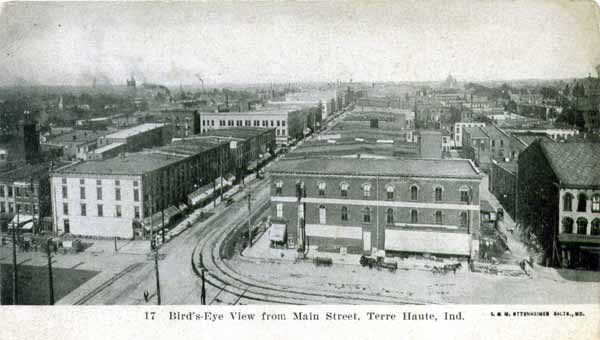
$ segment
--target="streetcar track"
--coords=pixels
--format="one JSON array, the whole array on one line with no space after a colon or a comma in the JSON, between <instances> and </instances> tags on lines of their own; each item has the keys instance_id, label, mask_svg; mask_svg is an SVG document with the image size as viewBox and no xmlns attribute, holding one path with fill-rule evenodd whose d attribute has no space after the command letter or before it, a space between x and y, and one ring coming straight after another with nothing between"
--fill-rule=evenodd
<instances>
[{"instance_id":1,"label":"streetcar track","mask_svg":"<svg viewBox=\"0 0 600 340\"><path fill-rule=\"evenodd\" d=\"M85 295L74 303L74 305L81 305L85 304L99 294L118 280L129 273L137 269L143 265L143 263L135 263L128 266L120 272L113 276L103 283Z\"/></svg>"}]
</instances>

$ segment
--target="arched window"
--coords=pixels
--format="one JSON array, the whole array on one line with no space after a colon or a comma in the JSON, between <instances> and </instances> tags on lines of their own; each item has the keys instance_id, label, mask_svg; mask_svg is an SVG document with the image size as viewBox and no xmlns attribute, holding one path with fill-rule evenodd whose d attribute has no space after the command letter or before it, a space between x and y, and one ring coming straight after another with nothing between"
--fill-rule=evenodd
<instances>
[{"instance_id":1,"label":"arched window","mask_svg":"<svg viewBox=\"0 0 600 340\"><path fill-rule=\"evenodd\" d=\"M320 205L319 208L319 223L322 224L326 224L326 209L324 205Z\"/></svg>"},{"instance_id":2,"label":"arched window","mask_svg":"<svg viewBox=\"0 0 600 340\"><path fill-rule=\"evenodd\" d=\"M388 199L390 200L394 198L394 186L390 185L389 184L386 188L387 198Z\"/></svg>"},{"instance_id":3,"label":"arched window","mask_svg":"<svg viewBox=\"0 0 600 340\"><path fill-rule=\"evenodd\" d=\"M415 201L418 200L418 187L415 185L414 185L410 187L411 196L411 200Z\"/></svg>"},{"instance_id":4,"label":"arched window","mask_svg":"<svg viewBox=\"0 0 600 340\"><path fill-rule=\"evenodd\" d=\"M368 223L372 222L371 221L371 208L369 207L367 207L364 209L363 222Z\"/></svg>"},{"instance_id":5,"label":"arched window","mask_svg":"<svg viewBox=\"0 0 600 340\"><path fill-rule=\"evenodd\" d=\"M394 212L392 208L388 208L386 212L386 220L388 224L393 224L394 222Z\"/></svg>"},{"instance_id":6,"label":"arched window","mask_svg":"<svg viewBox=\"0 0 600 340\"><path fill-rule=\"evenodd\" d=\"M318 194L320 197L324 197L325 195L326 183L324 182L319 182L318 185Z\"/></svg>"},{"instance_id":7,"label":"arched window","mask_svg":"<svg viewBox=\"0 0 600 340\"><path fill-rule=\"evenodd\" d=\"M587 233L587 226L588 222L587 219L583 218L578 218L577 221L577 234L586 235Z\"/></svg>"},{"instance_id":8,"label":"arched window","mask_svg":"<svg viewBox=\"0 0 600 340\"><path fill-rule=\"evenodd\" d=\"M460 227L466 228L468 223L468 216L467 212L464 212L464 211L460 213Z\"/></svg>"},{"instance_id":9,"label":"arched window","mask_svg":"<svg viewBox=\"0 0 600 340\"><path fill-rule=\"evenodd\" d=\"M599 211L600 213L600 194L594 194L594 195L592 198L592 212L598 213Z\"/></svg>"},{"instance_id":10,"label":"arched window","mask_svg":"<svg viewBox=\"0 0 600 340\"><path fill-rule=\"evenodd\" d=\"M441 211L436 211L435 214L435 223L438 224L443 224L443 216Z\"/></svg>"},{"instance_id":11,"label":"arched window","mask_svg":"<svg viewBox=\"0 0 600 340\"><path fill-rule=\"evenodd\" d=\"M572 233L573 231L573 219L569 217L566 217L562 219L563 233Z\"/></svg>"},{"instance_id":12,"label":"arched window","mask_svg":"<svg viewBox=\"0 0 600 340\"><path fill-rule=\"evenodd\" d=\"M563 211L572 211L572 205L573 195L570 193L566 193L563 197Z\"/></svg>"},{"instance_id":13,"label":"arched window","mask_svg":"<svg viewBox=\"0 0 600 340\"><path fill-rule=\"evenodd\" d=\"M282 193L283 182L281 181L277 181L276 184L275 189L276 187L275 191L275 194L279 195L283 194Z\"/></svg>"},{"instance_id":14,"label":"arched window","mask_svg":"<svg viewBox=\"0 0 600 340\"><path fill-rule=\"evenodd\" d=\"M598 217L591 222L591 235L596 236L600 235L600 220Z\"/></svg>"},{"instance_id":15,"label":"arched window","mask_svg":"<svg viewBox=\"0 0 600 340\"><path fill-rule=\"evenodd\" d=\"M364 184L363 185L363 195L366 199L366 197L370 197L371 189L371 185L368 183Z\"/></svg>"},{"instance_id":16,"label":"arched window","mask_svg":"<svg viewBox=\"0 0 600 340\"><path fill-rule=\"evenodd\" d=\"M411 210L411 223L418 223L418 211L416 210Z\"/></svg>"},{"instance_id":17,"label":"arched window","mask_svg":"<svg viewBox=\"0 0 600 340\"><path fill-rule=\"evenodd\" d=\"M348 211L347 207L343 206L342 205L341 212L341 220L344 221L348 221Z\"/></svg>"},{"instance_id":18,"label":"arched window","mask_svg":"<svg viewBox=\"0 0 600 340\"><path fill-rule=\"evenodd\" d=\"M578 212L585 212L586 210L587 197L584 193L580 193L578 196L578 200L577 209Z\"/></svg>"},{"instance_id":19,"label":"arched window","mask_svg":"<svg viewBox=\"0 0 600 340\"><path fill-rule=\"evenodd\" d=\"M442 201L443 197L443 189L440 187L436 187L435 190L435 201Z\"/></svg>"},{"instance_id":20,"label":"arched window","mask_svg":"<svg viewBox=\"0 0 600 340\"><path fill-rule=\"evenodd\" d=\"M469 188L465 186L464 186L459 189L460 193L460 201L464 203L469 203L469 198L470 200L469 193Z\"/></svg>"},{"instance_id":21,"label":"arched window","mask_svg":"<svg viewBox=\"0 0 600 340\"><path fill-rule=\"evenodd\" d=\"M345 182L343 182L340 184L340 188L341 192L340 193L341 197L347 197L348 195L349 184Z\"/></svg>"}]
</instances>

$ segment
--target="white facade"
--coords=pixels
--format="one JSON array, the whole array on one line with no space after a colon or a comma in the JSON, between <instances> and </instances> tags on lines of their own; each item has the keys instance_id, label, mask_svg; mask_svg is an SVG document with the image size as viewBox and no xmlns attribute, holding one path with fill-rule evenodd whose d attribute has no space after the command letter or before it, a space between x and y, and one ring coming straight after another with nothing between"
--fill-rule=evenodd
<instances>
[{"instance_id":1,"label":"white facade","mask_svg":"<svg viewBox=\"0 0 600 340\"><path fill-rule=\"evenodd\" d=\"M254 127L275 128L276 141L279 145L288 143L290 122L288 113L284 111L268 111L264 112L258 111L250 112L232 112L210 113L200 113L200 129L201 133L211 130L217 129L241 127Z\"/></svg>"},{"instance_id":2,"label":"white facade","mask_svg":"<svg viewBox=\"0 0 600 340\"><path fill-rule=\"evenodd\" d=\"M484 127L486 123L474 122L457 122L459 123L455 123L454 130L454 138L455 146L458 147L462 147L463 135L463 131L465 127Z\"/></svg>"},{"instance_id":3,"label":"white facade","mask_svg":"<svg viewBox=\"0 0 600 340\"><path fill-rule=\"evenodd\" d=\"M58 234L67 233L84 236L133 238L133 221L143 219L143 192L141 176L120 175L116 176L98 175L57 174L51 177L51 186L53 221L53 228Z\"/></svg>"}]
</instances>

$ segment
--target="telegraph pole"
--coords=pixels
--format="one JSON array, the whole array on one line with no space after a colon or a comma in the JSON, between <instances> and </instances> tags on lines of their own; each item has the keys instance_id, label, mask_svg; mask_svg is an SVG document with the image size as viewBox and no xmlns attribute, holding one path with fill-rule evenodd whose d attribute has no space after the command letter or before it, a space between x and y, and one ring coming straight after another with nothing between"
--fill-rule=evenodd
<instances>
[{"instance_id":1,"label":"telegraph pole","mask_svg":"<svg viewBox=\"0 0 600 340\"><path fill-rule=\"evenodd\" d=\"M206 299L205 280L205 271L203 268L201 271L202 286L201 289L201 305L206 305Z\"/></svg>"},{"instance_id":2,"label":"telegraph pole","mask_svg":"<svg viewBox=\"0 0 600 340\"><path fill-rule=\"evenodd\" d=\"M161 301L160 282L159 274L158 259L158 248L156 247L154 251L154 257L155 269L156 279L157 299L157 305L161 305Z\"/></svg>"},{"instance_id":3,"label":"telegraph pole","mask_svg":"<svg viewBox=\"0 0 600 340\"><path fill-rule=\"evenodd\" d=\"M52 259L50 246L52 242L52 238L48 238L47 243L47 256L48 264L49 286L49 305L54 305L55 301L54 298L53 277L52 268L52 264L51 259Z\"/></svg>"},{"instance_id":4,"label":"telegraph pole","mask_svg":"<svg viewBox=\"0 0 600 340\"><path fill-rule=\"evenodd\" d=\"M17 237L16 236L16 231L18 227L19 223L19 216L20 210L17 205L17 221L16 225L13 224L12 232L13 254L13 289L12 293L13 301L12 300L13 305L17 305L18 293L18 275L17 262L16 241Z\"/></svg>"},{"instance_id":5,"label":"telegraph pole","mask_svg":"<svg viewBox=\"0 0 600 340\"><path fill-rule=\"evenodd\" d=\"M253 246L252 245L252 231L251 212L251 199L252 193L249 191L247 195L248 213L248 227L249 247Z\"/></svg>"}]
</instances>

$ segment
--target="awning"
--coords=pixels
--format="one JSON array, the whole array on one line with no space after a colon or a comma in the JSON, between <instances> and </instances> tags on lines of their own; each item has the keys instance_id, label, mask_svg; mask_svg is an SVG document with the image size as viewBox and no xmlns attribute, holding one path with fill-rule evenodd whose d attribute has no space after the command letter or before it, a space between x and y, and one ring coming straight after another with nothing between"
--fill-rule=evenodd
<instances>
[{"instance_id":1,"label":"awning","mask_svg":"<svg viewBox=\"0 0 600 340\"><path fill-rule=\"evenodd\" d=\"M32 221L25 223L21 228L21 229L26 230L31 230L33 227L33 221Z\"/></svg>"},{"instance_id":2,"label":"awning","mask_svg":"<svg viewBox=\"0 0 600 340\"><path fill-rule=\"evenodd\" d=\"M403 230L392 230L386 229L385 234L385 249L392 251L423 253L453 255L462 255L466 256L470 255L470 243L471 239L469 234L465 233L458 233L427 231Z\"/></svg>"},{"instance_id":3,"label":"awning","mask_svg":"<svg viewBox=\"0 0 600 340\"><path fill-rule=\"evenodd\" d=\"M16 214L13 218L8 225L8 228L12 228L15 225L17 225L17 219L18 221L18 225L22 226L28 222L33 221L33 217L30 215L19 214L18 217Z\"/></svg>"},{"instance_id":4,"label":"awning","mask_svg":"<svg viewBox=\"0 0 600 340\"><path fill-rule=\"evenodd\" d=\"M152 223L152 229L156 229L162 226L162 220L163 222L162 216L164 212L164 223L166 226L170 222L171 218L180 213L176 206L171 206L167 208L163 212L159 211L152 215L152 217L145 217L142 223L146 230L150 230L150 226Z\"/></svg>"},{"instance_id":5,"label":"awning","mask_svg":"<svg viewBox=\"0 0 600 340\"><path fill-rule=\"evenodd\" d=\"M189 205L194 205L199 203L206 199L208 199L214 190L213 191L213 186L212 184L208 184L201 187L188 195L188 201Z\"/></svg>"},{"instance_id":6,"label":"awning","mask_svg":"<svg viewBox=\"0 0 600 340\"><path fill-rule=\"evenodd\" d=\"M273 223L270 229L269 233L269 237L271 241L280 242L284 242L285 238L286 230L286 224L274 223Z\"/></svg>"}]
</instances>

